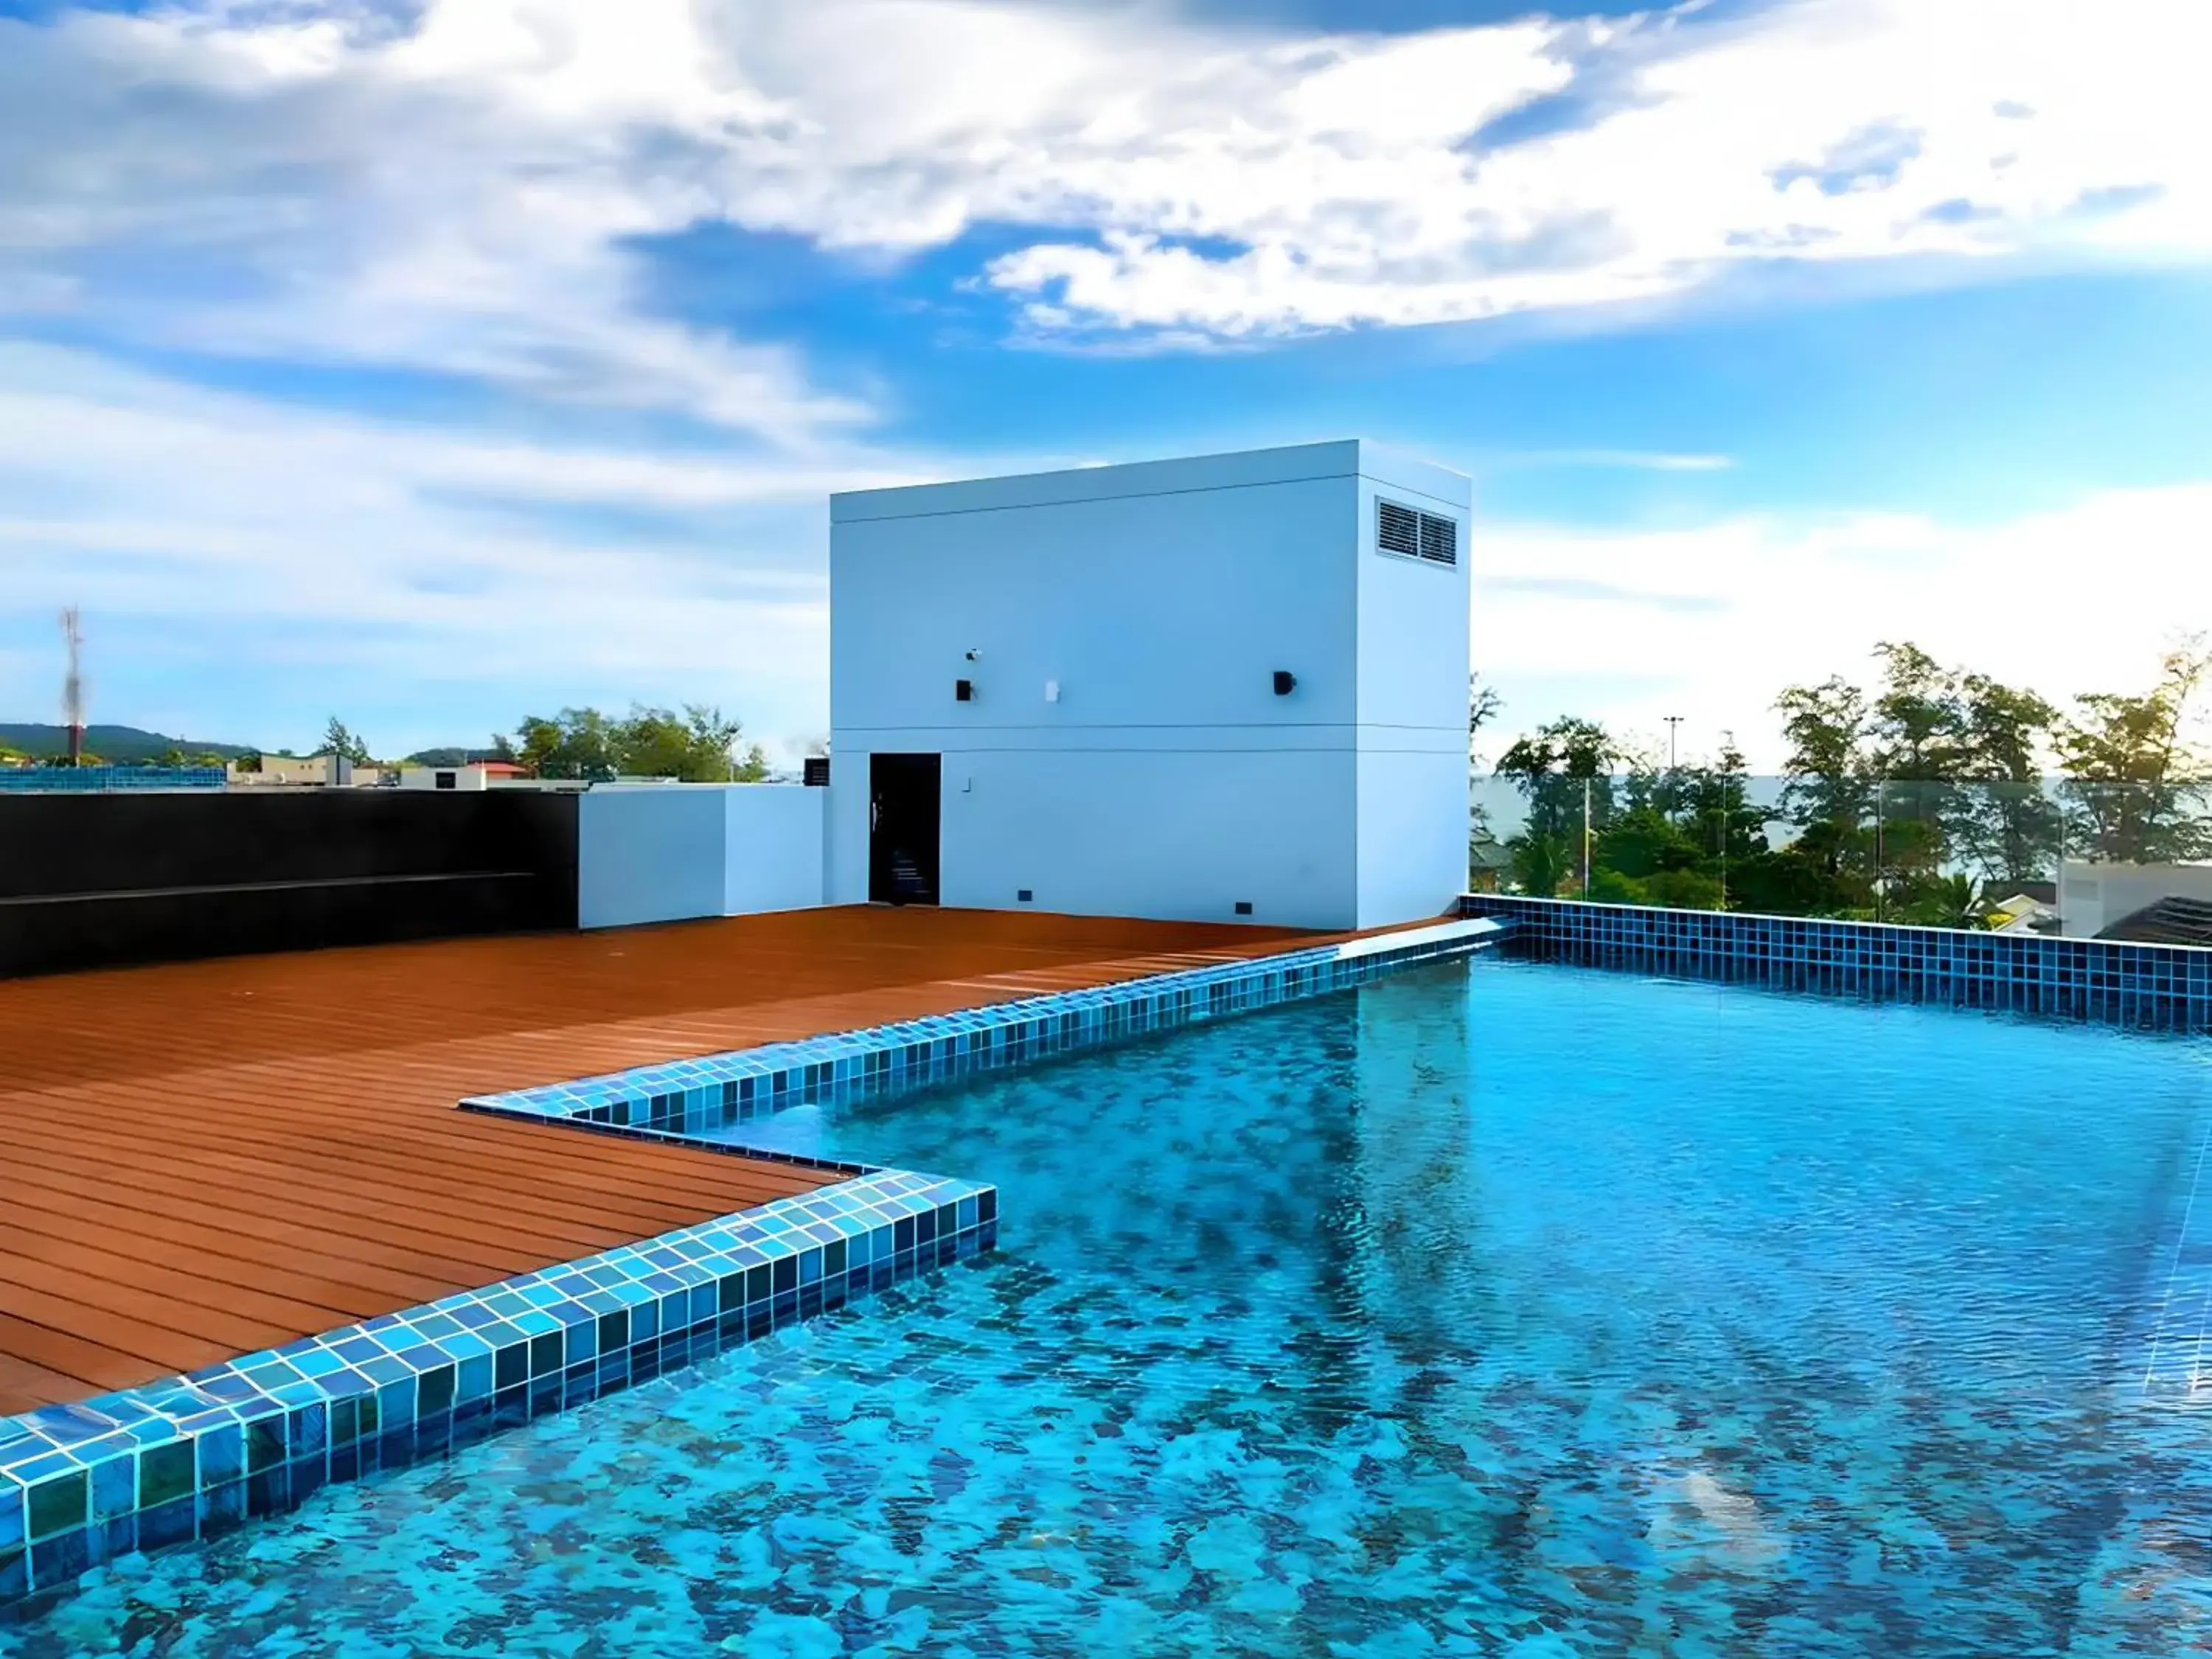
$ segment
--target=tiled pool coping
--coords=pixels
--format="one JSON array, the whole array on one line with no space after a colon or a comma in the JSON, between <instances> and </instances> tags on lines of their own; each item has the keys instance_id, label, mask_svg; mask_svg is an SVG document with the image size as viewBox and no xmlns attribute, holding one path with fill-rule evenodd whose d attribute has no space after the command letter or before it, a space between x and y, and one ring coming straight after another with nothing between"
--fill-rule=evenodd
<instances>
[{"instance_id":1,"label":"tiled pool coping","mask_svg":"<svg viewBox=\"0 0 2212 1659\"><path fill-rule=\"evenodd\" d=\"M2212 1032L2212 950L1826 920L1668 909L1492 895L1468 895L1462 902L1462 913L1517 921L1513 952L1518 956L1849 995L1911 999L2164 1030Z\"/></svg>"},{"instance_id":2,"label":"tiled pool coping","mask_svg":"<svg viewBox=\"0 0 2212 1659\"><path fill-rule=\"evenodd\" d=\"M1482 948L1508 936L1505 924L1476 919L1444 922L1206 969L1180 971L1083 990L1037 996L845 1033L726 1053L464 1101L464 1109L565 1121L602 1129L684 1136L731 1126L803 1102L850 1096L898 1093L1341 988L1420 962ZM776 1156L739 1146L728 1148L750 1157Z\"/></svg>"},{"instance_id":3,"label":"tiled pool coping","mask_svg":"<svg viewBox=\"0 0 2212 1659\"><path fill-rule=\"evenodd\" d=\"M131 1552L222 1535L249 1517L295 1509L325 1485L446 1455L491 1432L629 1387L994 1244L998 1193L988 1183L799 1158L849 1178L802 1194L137 1389L0 1419L0 1614L68 1588L86 1568ZM556 1119L599 1133L674 1138L832 1094L900 1091L1346 988L1396 969L1486 947L1512 931L1499 922L1462 920L1224 965L971 1009L962 1012L459 1103L469 1109Z\"/></svg>"},{"instance_id":4,"label":"tiled pool coping","mask_svg":"<svg viewBox=\"0 0 2212 1659\"><path fill-rule=\"evenodd\" d=\"M996 1190L987 1185L884 1170L696 1226L315 1336L156 1384L0 1420L0 1604L71 1583L85 1568L127 1552L222 1535L246 1518L293 1509L325 1485L447 1454L490 1432L626 1388L990 1246L996 1227Z\"/></svg>"}]
</instances>

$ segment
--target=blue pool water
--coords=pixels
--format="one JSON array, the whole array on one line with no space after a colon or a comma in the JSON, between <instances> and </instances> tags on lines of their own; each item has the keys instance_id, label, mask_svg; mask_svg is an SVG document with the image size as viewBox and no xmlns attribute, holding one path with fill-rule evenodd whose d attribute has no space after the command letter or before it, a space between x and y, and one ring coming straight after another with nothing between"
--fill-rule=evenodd
<instances>
[{"instance_id":1,"label":"blue pool water","mask_svg":"<svg viewBox=\"0 0 2212 1659\"><path fill-rule=\"evenodd\" d=\"M2212 1644L2212 1420L2142 1394L2137 1358L2172 1220L2212 1127L2212 1051L2198 1043L1486 961L1413 972L1353 992L925 1097L796 1111L740 1132L786 1147L998 1180L1006 1219L1000 1253L754 1347L417 1469L342 1489L204 1549L118 1564L11 1640L29 1653L1085 1654L1382 1656L2173 1654Z\"/></svg>"}]
</instances>

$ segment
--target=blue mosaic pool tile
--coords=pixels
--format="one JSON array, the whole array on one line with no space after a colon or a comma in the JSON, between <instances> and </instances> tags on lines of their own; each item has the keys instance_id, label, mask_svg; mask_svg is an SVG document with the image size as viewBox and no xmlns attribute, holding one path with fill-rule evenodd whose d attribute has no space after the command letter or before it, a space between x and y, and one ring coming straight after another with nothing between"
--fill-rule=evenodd
<instances>
[{"instance_id":1,"label":"blue mosaic pool tile","mask_svg":"<svg viewBox=\"0 0 2212 1659\"><path fill-rule=\"evenodd\" d=\"M1472 894L1462 902L1468 914L1517 922L1511 948L1516 955L1668 975L1746 982L1825 994L1936 1002L2148 1029L2190 1032L2212 1031L2212 950L1814 919L1692 911Z\"/></svg>"},{"instance_id":2,"label":"blue mosaic pool tile","mask_svg":"<svg viewBox=\"0 0 2212 1659\"><path fill-rule=\"evenodd\" d=\"M1483 949L1501 941L1510 929L1498 921L1460 920L1329 945L975 1008L883 1026L682 1060L464 1101L464 1109L559 1120L644 1137L681 1136L725 1128L801 1103L898 1094L1214 1018L1340 990L1419 963ZM860 1173L866 1169L718 1142L717 1150Z\"/></svg>"},{"instance_id":3,"label":"blue mosaic pool tile","mask_svg":"<svg viewBox=\"0 0 2212 1659\"><path fill-rule=\"evenodd\" d=\"M136 1390L0 1419L0 1604L58 1588L116 1553L221 1534L251 1516L292 1510L324 1485L447 1453L506 1424L616 1391L989 1247L996 1237L996 1189L978 1183L884 1170L580 1261L560 1272L584 1289L498 1345L483 1334L520 1307L521 1280L496 1285L289 1345L284 1359L260 1353ZM777 1292L778 1270L795 1286L804 1273L810 1296ZM900 1241L888 1255L873 1247L879 1236ZM832 1268L828 1250L842 1247L842 1267Z\"/></svg>"},{"instance_id":4,"label":"blue mosaic pool tile","mask_svg":"<svg viewBox=\"0 0 2212 1659\"><path fill-rule=\"evenodd\" d=\"M788 1157L719 1144L715 1148L829 1168L849 1177L818 1190L123 1393L0 1419L0 1605L57 1589L114 1553L222 1535L250 1517L295 1508L323 1486L446 1455L488 1433L615 1392L992 1247L997 1235L998 1194L993 1186L904 1171ZM660 1139L718 1127L834 1095L894 1093L1350 987L1408 965L1492 946L1514 931L1509 922L1464 919L1346 943L463 1102L465 1108L564 1121L598 1131Z\"/></svg>"}]
</instances>

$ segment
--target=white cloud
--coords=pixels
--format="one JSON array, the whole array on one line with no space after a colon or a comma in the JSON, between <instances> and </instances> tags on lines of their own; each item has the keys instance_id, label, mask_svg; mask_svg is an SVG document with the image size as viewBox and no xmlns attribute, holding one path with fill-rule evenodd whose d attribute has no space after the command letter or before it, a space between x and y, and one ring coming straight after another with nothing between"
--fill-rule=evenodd
<instances>
[{"instance_id":1,"label":"white cloud","mask_svg":"<svg viewBox=\"0 0 2212 1659\"><path fill-rule=\"evenodd\" d=\"M1563 713L1587 715L1657 742L1668 714L1684 716L1683 751L1711 753L1730 727L1755 767L1774 768L1782 757L1771 704L1780 688L1838 673L1865 684L1875 677L1869 653L1880 640L1910 640L1943 660L2035 689L2063 706L2081 691L2148 690L2160 653L2180 631L2212 630L2212 483L2094 492L2063 508L1970 526L1909 514L1863 514L1808 524L1745 516L1690 528L1600 534L1502 523L1477 526L1469 544L1475 575L1474 650L1477 662L1509 701L1501 726L1517 732Z\"/></svg>"},{"instance_id":2,"label":"white cloud","mask_svg":"<svg viewBox=\"0 0 2212 1659\"><path fill-rule=\"evenodd\" d=\"M745 689L819 684L818 499L829 488L988 468L872 451L854 436L879 410L791 347L665 316L647 296L635 240L720 222L881 255L942 246L979 224L1013 249L966 272L1019 307L1018 335L1097 349L1191 349L1312 329L1671 302L1776 252L1838 267L1936 255L1958 270L2083 259L2203 259L2212 249L2212 104L2196 84L2212 33L2202 0L1796 0L1719 24L1688 8L1608 22L1522 21L1396 38L1202 27L1150 5L1115 13L963 0L431 0L410 7L208 0L142 15L69 10L48 25L0 20L0 331L59 329L101 348L392 368L492 387L575 442L374 422L203 392L52 353L0 360L0 605L21 616L68 598L197 629L242 628L240 655L287 649L293 627L406 674L500 674L548 657L613 678L654 663ZM2069 514L1985 532L1879 518L1810 528L1747 520L1671 536L1592 539L1501 529L1505 576L1477 634L1509 652L1572 620L1577 656L1692 708L1625 693L1619 718L1680 713L1741 724L1784 679L1859 665L1908 571L1929 647L2045 684L2128 682L2176 614L2203 615L2200 491L2098 495ZM2139 593L2104 630L2081 627L2071 572L2136 561ZM672 410L724 429L729 453L646 447L623 414ZM1475 136L1557 95L1587 106L1557 131L1490 143ZM1722 456L1588 451L1538 463L1709 470ZM586 532L550 507L657 515L651 536ZM1547 663L1492 661L1542 691Z\"/></svg>"},{"instance_id":3,"label":"white cloud","mask_svg":"<svg viewBox=\"0 0 2212 1659\"><path fill-rule=\"evenodd\" d=\"M0 23L0 305L76 309L116 328L198 349L386 362L495 379L548 397L678 409L790 444L866 417L866 401L819 388L792 352L649 314L625 242L708 221L798 234L827 247L901 251L944 244L978 222L1034 229L975 275L1025 304L1031 334L1142 333L1200 341L1364 324L1419 323L1662 298L1775 253L1828 263L1908 255L2198 258L2212 249L2212 106L2195 84L2212 16L2195 0L1795 0L1723 26L1685 9L1590 24L1542 19L1393 38L1205 29L1152 9L1114 14L948 0L429 0L404 22L347 8L187 7L138 17L70 12L50 27ZM1487 123L1560 93L1586 99L1579 125L1516 141L1474 142Z\"/></svg>"},{"instance_id":4,"label":"white cloud","mask_svg":"<svg viewBox=\"0 0 2212 1659\"><path fill-rule=\"evenodd\" d=\"M1232 335L1349 325L1435 322L1679 295L1728 267L1780 255L1820 263L1910 256L2201 257L2212 247L2212 110L2193 82L2212 34L2212 15L2193 0L2129 0L2087 10L2063 0L1801 0L1729 27L1692 27L1666 14L1582 33L1554 27L1473 30L1384 47L1347 40L1285 59L1255 101L1228 109L1194 98L1135 155L1054 145L1041 160L1096 240L1038 242L1000 258L992 279L1060 319L1116 327L1204 329ZM1320 78L1362 72L1396 54L1478 40L1492 48L1431 82L1373 100L1366 119L1314 120L1303 94ZM1603 84L1605 107L1588 125L1490 149L1462 142L1489 115L1559 85L1571 60ZM1401 101L1442 118L1409 125L1395 115ZM1218 239L1242 251L1194 250L1192 237Z\"/></svg>"},{"instance_id":5,"label":"white cloud","mask_svg":"<svg viewBox=\"0 0 2212 1659\"><path fill-rule=\"evenodd\" d=\"M95 623L110 719L147 718L139 701L175 696L180 665L199 684L195 722L228 697L210 681L252 685L316 664L434 728L390 735L448 741L454 726L438 704L511 721L516 698L538 696L624 703L634 696L720 700L768 731L819 723L826 651L826 494L943 475L947 467L860 452L798 468L783 460L566 447L397 426L191 388L70 352L0 345L0 635L46 645L55 609L80 604ZM39 652L0 658L0 705L33 711L51 703L53 664Z\"/></svg>"}]
</instances>

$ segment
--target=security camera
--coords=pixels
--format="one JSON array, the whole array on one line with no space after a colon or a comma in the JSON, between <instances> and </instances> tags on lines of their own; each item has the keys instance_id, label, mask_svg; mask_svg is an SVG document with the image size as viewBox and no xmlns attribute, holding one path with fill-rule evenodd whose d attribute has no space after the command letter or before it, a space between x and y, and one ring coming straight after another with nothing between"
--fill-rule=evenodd
<instances>
[{"instance_id":1,"label":"security camera","mask_svg":"<svg viewBox=\"0 0 2212 1659\"><path fill-rule=\"evenodd\" d=\"M981 653L981 647L970 647L965 653L965 659L969 661L975 661L980 659Z\"/></svg>"}]
</instances>

